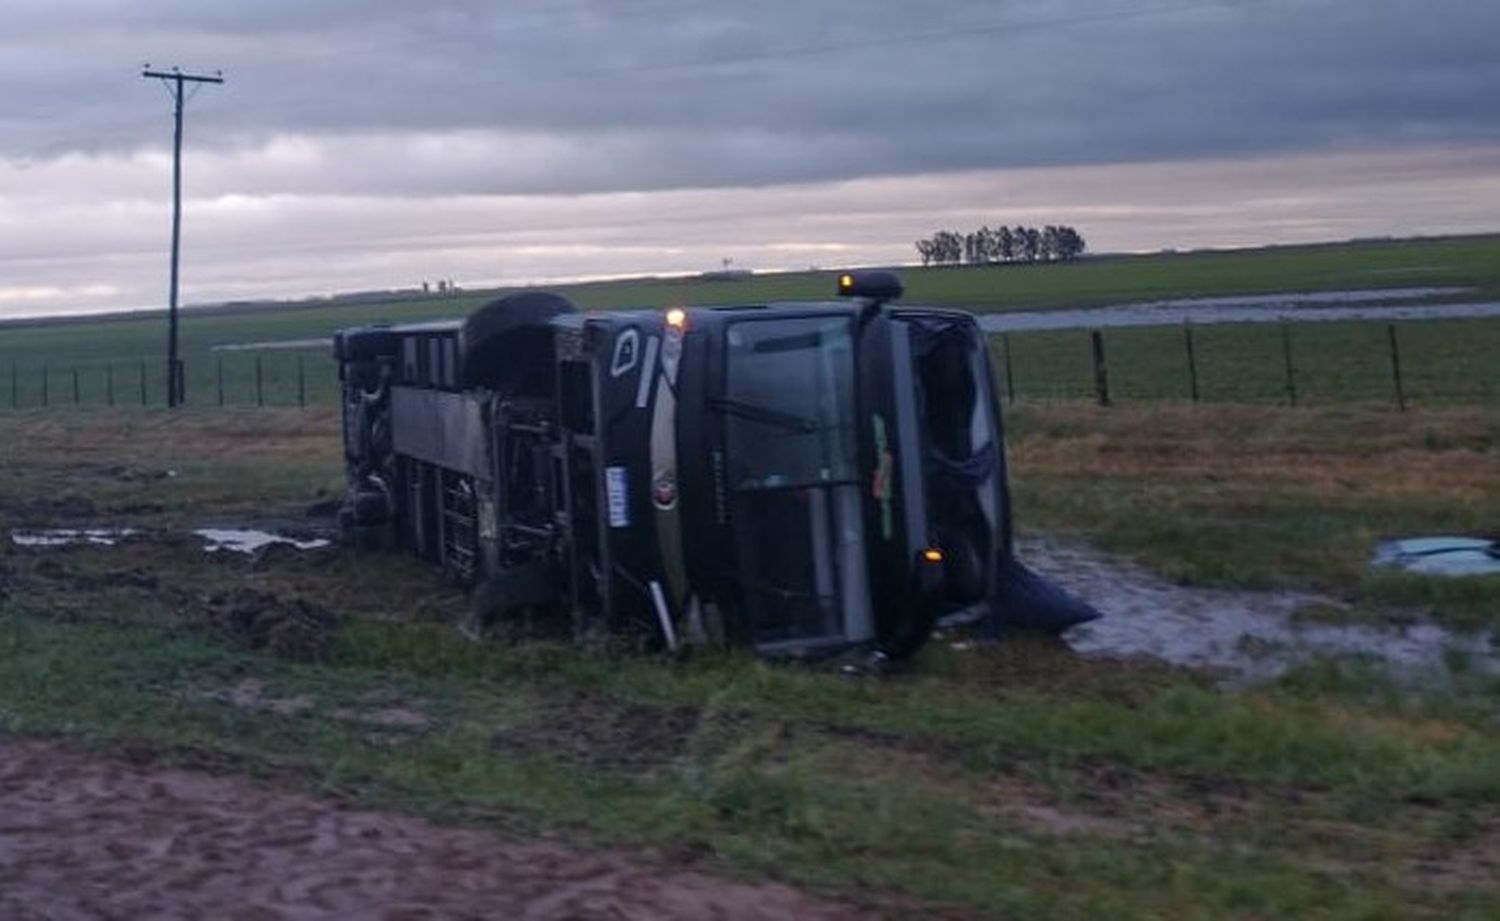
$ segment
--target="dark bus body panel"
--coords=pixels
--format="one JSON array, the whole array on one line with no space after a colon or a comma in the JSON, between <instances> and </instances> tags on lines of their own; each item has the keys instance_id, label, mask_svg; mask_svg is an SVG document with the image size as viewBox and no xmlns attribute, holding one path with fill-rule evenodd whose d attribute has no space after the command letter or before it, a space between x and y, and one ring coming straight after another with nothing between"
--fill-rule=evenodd
<instances>
[{"instance_id":1,"label":"dark bus body panel","mask_svg":"<svg viewBox=\"0 0 1500 921\"><path fill-rule=\"evenodd\" d=\"M985 339L966 312L886 306L873 300L578 314L545 302L540 316L495 335L509 314L504 298L464 322L345 330L334 340L345 392L345 440L349 487L343 517L352 535L370 544L398 546L434 562L475 590L475 631L497 623L538 623L582 637L598 633L629 637L647 648L699 643L742 643L768 655L811 655L861 649L899 658L916 650L940 618L979 619L999 628L1014 562L1001 423Z\"/></svg>"}]
</instances>

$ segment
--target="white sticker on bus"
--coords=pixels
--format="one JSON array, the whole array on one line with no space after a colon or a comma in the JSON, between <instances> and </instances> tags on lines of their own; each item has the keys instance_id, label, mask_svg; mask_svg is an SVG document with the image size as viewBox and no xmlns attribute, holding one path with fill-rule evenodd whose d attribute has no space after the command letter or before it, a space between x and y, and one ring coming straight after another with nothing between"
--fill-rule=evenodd
<instances>
[{"instance_id":1,"label":"white sticker on bus","mask_svg":"<svg viewBox=\"0 0 1500 921\"><path fill-rule=\"evenodd\" d=\"M605 472L609 524L611 528L621 528L628 527L630 523L627 472L625 466L608 466Z\"/></svg>"}]
</instances>

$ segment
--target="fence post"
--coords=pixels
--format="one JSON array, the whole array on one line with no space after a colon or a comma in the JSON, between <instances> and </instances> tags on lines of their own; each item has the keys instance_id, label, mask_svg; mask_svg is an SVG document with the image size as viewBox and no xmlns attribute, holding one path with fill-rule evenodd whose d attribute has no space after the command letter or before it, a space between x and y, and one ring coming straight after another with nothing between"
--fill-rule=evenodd
<instances>
[{"instance_id":1,"label":"fence post","mask_svg":"<svg viewBox=\"0 0 1500 921\"><path fill-rule=\"evenodd\" d=\"M78 369L75 365L72 369L72 381L73 403L75 407L80 405L80 378Z\"/></svg>"},{"instance_id":2,"label":"fence post","mask_svg":"<svg viewBox=\"0 0 1500 921\"><path fill-rule=\"evenodd\" d=\"M1298 401L1291 341L1290 324L1284 317L1281 322L1281 329L1287 394L1290 406L1294 407L1298 406Z\"/></svg>"},{"instance_id":3,"label":"fence post","mask_svg":"<svg viewBox=\"0 0 1500 921\"><path fill-rule=\"evenodd\" d=\"M141 406L144 407L148 404L147 392L146 363L144 359L141 359L139 365L139 393Z\"/></svg>"},{"instance_id":4,"label":"fence post","mask_svg":"<svg viewBox=\"0 0 1500 921\"><path fill-rule=\"evenodd\" d=\"M41 374L42 407L47 407L49 404L49 370L47 364L43 362Z\"/></svg>"},{"instance_id":5,"label":"fence post","mask_svg":"<svg viewBox=\"0 0 1500 921\"><path fill-rule=\"evenodd\" d=\"M263 375L262 358L258 353L255 359L255 382L256 406L264 406L263 389Z\"/></svg>"},{"instance_id":6,"label":"fence post","mask_svg":"<svg viewBox=\"0 0 1500 921\"><path fill-rule=\"evenodd\" d=\"M114 407L114 399L113 368L112 362L106 364L105 369L106 391L107 406Z\"/></svg>"},{"instance_id":7,"label":"fence post","mask_svg":"<svg viewBox=\"0 0 1500 921\"><path fill-rule=\"evenodd\" d=\"M305 377L305 372L303 355L298 351L297 356L298 403L299 407L306 407Z\"/></svg>"},{"instance_id":8,"label":"fence post","mask_svg":"<svg viewBox=\"0 0 1500 921\"><path fill-rule=\"evenodd\" d=\"M216 371L217 401L219 406L223 406L225 401L224 386L224 382L223 355L217 356Z\"/></svg>"},{"instance_id":9,"label":"fence post","mask_svg":"<svg viewBox=\"0 0 1500 921\"><path fill-rule=\"evenodd\" d=\"M1199 402L1200 396L1195 347L1192 325L1190 320L1184 319L1184 340L1187 362L1189 382L1189 392L1191 400L1195 404Z\"/></svg>"},{"instance_id":10,"label":"fence post","mask_svg":"<svg viewBox=\"0 0 1500 921\"><path fill-rule=\"evenodd\" d=\"M1388 337L1395 395L1399 409L1404 413L1407 409L1407 405L1404 390L1399 351L1396 328L1393 323L1388 325Z\"/></svg>"},{"instance_id":11,"label":"fence post","mask_svg":"<svg viewBox=\"0 0 1500 921\"><path fill-rule=\"evenodd\" d=\"M1013 405L1016 399L1016 395L1013 371L1013 364L1010 338L1008 333L1001 333L1005 371L1007 402Z\"/></svg>"},{"instance_id":12,"label":"fence post","mask_svg":"<svg viewBox=\"0 0 1500 921\"><path fill-rule=\"evenodd\" d=\"M1102 407L1107 407L1111 405L1106 358L1102 333L1098 330L1092 330L1091 335L1096 397L1098 405Z\"/></svg>"}]
</instances>

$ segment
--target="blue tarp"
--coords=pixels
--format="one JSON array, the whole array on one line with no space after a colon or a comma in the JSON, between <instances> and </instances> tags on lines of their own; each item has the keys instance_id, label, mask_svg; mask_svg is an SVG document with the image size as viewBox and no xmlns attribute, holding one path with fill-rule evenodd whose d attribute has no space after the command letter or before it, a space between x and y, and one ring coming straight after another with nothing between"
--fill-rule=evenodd
<instances>
[{"instance_id":1,"label":"blue tarp","mask_svg":"<svg viewBox=\"0 0 1500 921\"><path fill-rule=\"evenodd\" d=\"M986 625L986 633L994 639L1007 627L1058 633L1076 625L1097 619L1103 615L1090 605L1071 595L1011 557L1007 560L1002 571L998 596L992 610L994 615Z\"/></svg>"}]
</instances>

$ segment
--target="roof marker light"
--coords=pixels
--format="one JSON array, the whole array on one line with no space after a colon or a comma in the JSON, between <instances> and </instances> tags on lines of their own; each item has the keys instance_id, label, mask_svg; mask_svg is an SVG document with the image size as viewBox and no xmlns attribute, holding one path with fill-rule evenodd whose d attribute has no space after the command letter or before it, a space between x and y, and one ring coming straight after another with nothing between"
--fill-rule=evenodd
<instances>
[{"instance_id":1,"label":"roof marker light","mask_svg":"<svg viewBox=\"0 0 1500 921\"><path fill-rule=\"evenodd\" d=\"M665 320L668 326L679 330L685 328L687 316L685 310L678 308L671 308L666 313Z\"/></svg>"},{"instance_id":2,"label":"roof marker light","mask_svg":"<svg viewBox=\"0 0 1500 921\"><path fill-rule=\"evenodd\" d=\"M838 295L845 297L859 297L878 304L888 302L900 298L903 292L903 287L899 278L895 273L883 270L860 270L841 273L838 277Z\"/></svg>"}]
</instances>

